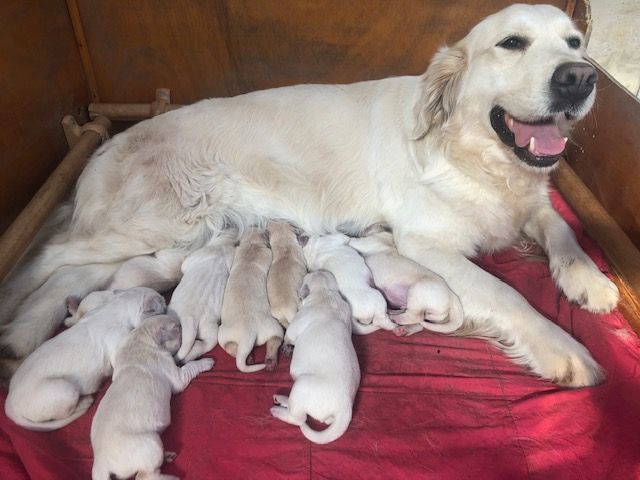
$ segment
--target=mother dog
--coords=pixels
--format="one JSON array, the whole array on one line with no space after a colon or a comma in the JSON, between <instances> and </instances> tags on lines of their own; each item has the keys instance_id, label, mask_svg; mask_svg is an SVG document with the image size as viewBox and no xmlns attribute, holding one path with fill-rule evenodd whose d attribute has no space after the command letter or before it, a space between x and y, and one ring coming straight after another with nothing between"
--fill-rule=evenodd
<instances>
[{"instance_id":1,"label":"mother dog","mask_svg":"<svg viewBox=\"0 0 640 480\"><path fill-rule=\"evenodd\" d=\"M23 357L44 340L64 318L66 295L101 287L120 263L133 256L171 249L193 250L230 223L241 227L272 218L283 219L313 233L342 230L361 231L375 222L390 224L400 253L439 273L459 297L474 333L496 338L506 353L541 376L567 386L593 385L601 379L601 369L583 346L532 308L521 295L471 262L468 257L509 246L523 233L536 240L547 252L554 279L570 300L593 312L609 312L617 303L618 291L581 250L568 226L550 207L547 178L563 149L573 123L586 115L594 101L595 69L583 60L583 38L565 14L553 6L513 5L483 20L461 42L439 51L423 76L390 78L347 85L304 85L256 92L231 98L206 100L143 122L109 140L94 155L78 182L73 212L65 231L54 236L32 262L14 273L1 291L2 313L10 320L0 340L5 356Z\"/></svg>"}]
</instances>

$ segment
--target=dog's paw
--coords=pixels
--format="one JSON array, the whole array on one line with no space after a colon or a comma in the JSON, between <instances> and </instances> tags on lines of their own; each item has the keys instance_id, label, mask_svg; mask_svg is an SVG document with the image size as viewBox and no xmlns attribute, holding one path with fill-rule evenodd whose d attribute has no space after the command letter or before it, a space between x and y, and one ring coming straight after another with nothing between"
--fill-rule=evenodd
<instances>
[{"instance_id":1,"label":"dog's paw","mask_svg":"<svg viewBox=\"0 0 640 480\"><path fill-rule=\"evenodd\" d=\"M415 324L411 325L406 325L398 326L393 329L393 333L397 336L409 336L419 332L424 329L421 324Z\"/></svg>"},{"instance_id":2,"label":"dog's paw","mask_svg":"<svg viewBox=\"0 0 640 480\"><path fill-rule=\"evenodd\" d=\"M552 270L557 284L563 291L569 300L594 313L607 313L614 309L617 304L619 296L618 287L604 275L589 258L581 259L575 258L573 259L559 262Z\"/></svg>"},{"instance_id":3,"label":"dog's paw","mask_svg":"<svg viewBox=\"0 0 640 480\"><path fill-rule=\"evenodd\" d=\"M587 349L563 330L554 325L549 325L549 332L542 338L533 339L526 349L526 353L516 347L510 352L518 357L518 361L525 361L535 373L559 385L572 388L597 385L604 380L604 373L601 367L593 358Z\"/></svg>"},{"instance_id":4,"label":"dog's paw","mask_svg":"<svg viewBox=\"0 0 640 480\"><path fill-rule=\"evenodd\" d=\"M166 463L170 463L174 461L177 456L177 453L175 452L169 451L165 451L163 456L165 464Z\"/></svg>"},{"instance_id":5,"label":"dog's paw","mask_svg":"<svg viewBox=\"0 0 640 480\"><path fill-rule=\"evenodd\" d=\"M265 370L271 372L275 371L277 367L277 360L272 358L266 358L265 361Z\"/></svg>"},{"instance_id":6,"label":"dog's paw","mask_svg":"<svg viewBox=\"0 0 640 480\"><path fill-rule=\"evenodd\" d=\"M213 359L209 358L205 358L193 361L197 366L199 372L204 372L208 371L212 369L215 363Z\"/></svg>"},{"instance_id":7,"label":"dog's paw","mask_svg":"<svg viewBox=\"0 0 640 480\"><path fill-rule=\"evenodd\" d=\"M294 344L287 344L283 343L281 347L281 352L284 357L291 357L293 353L294 348Z\"/></svg>"}]
</instances>

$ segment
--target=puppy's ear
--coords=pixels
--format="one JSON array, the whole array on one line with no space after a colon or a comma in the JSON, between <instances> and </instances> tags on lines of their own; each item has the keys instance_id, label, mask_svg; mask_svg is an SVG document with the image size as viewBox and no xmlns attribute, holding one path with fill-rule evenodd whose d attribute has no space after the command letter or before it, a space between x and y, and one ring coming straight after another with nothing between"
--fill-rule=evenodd
<instances>
[{"instance_id":1,"label":"puppy's ear","mask_svg":"<svg viewBox=\"0 0 640 480\"><path fill-rule=\"evenodd\" d=\"M301 287L298 290L298 295L300 300L302 300L306 298L309 295L310 291L310 290L307 284L305 283L303 283Z\"/></svg>"},{"instance_id":2,"label":"puppy's ear","mask_svg":"<svg viewBox=\"0 0 640 480\"><path fill-rule=\"evenodd\" d=\"M415 107L417 116L417 120L414 132L414 139L418 140L427 135L431 129L440 127L451 117L458 96L461 80L467 64L467 57L463 46L459 44L452 47L445 47L439 50L433 58L422 80L422 93Z\"/></svg>"},{"instance_id":3,"label":"puppy's ear","mask_svg":"<svg viewBox=\"0 0 640 480\"><path fill-rule=\"evenodd\" d=\"M143 314L148 315L155 315L164 313L166 310L166 303L163 297L154 295L153 296L145 296L143 304Z\"/></svg>"}]
</instances>

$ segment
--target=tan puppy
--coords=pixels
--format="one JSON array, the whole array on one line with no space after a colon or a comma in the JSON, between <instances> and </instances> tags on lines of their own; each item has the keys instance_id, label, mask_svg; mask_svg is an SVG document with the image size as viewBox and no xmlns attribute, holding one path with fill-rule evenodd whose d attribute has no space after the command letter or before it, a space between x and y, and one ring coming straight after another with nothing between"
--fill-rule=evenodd
<instances>
[{"instance_id":1,"label":"tan puppy","mask_svg":"<svg viewBox=\"0 0 640 480\"><path fill-rule=\"evenodd\" d=\"M181 339L181 329L178 320L168 315L159 315L144 320L132 333L128 341L116 354L112 383L97 409L91 428L91 441L94 453L92 480L108 480L114 476L123 479L136 475L136 479L170 480L179 478L159 473L165 458L172 456L164 452L160 434L171 422L170 403L172 393L181 393L198 374L210 370L215 362L209 358L189 362L180 368L176 366L172 356L179 350Z\"/></svg>"},{"instance_id":2,"label":"tan puppy","mask_svg":"<svg viewBox=\"0 0 640 480\"><path fill-rule=\"evenodd\" d=\"M278 352L284 333L279 323L272 317L266 290L267 273L271 264L272 254L267 244L265 231L252 227L244 234L236 251L224 296L221 315L221 324L218 334L218 341L227 353L235 357L237 368L243 372L255 372L263 369L272 370L276 367ZM255 345L261 345L266 343L265 364L247 365L247 358Z\"/></svg>"},{"instance_id":3,"label":"tan puppy","mask_svg":"<svg viewBox=\"0 0 640 480\"><path fill-rule=\"evenodd\" d=\"M410 335L425 329L442 333L451 333L459 329L464 324L464 316L461 303L442 278L410 259L399 254L393 241L391 232L381 231L365 237L350 239L349 245L360 252L372 273L374 282L377 288L382 291L391 307L404 310L404 313L392 314L391 318L400 325L393 330L398 335Z\"/></svg>"},{"instance_id":4,"label":"tan puppy","mask_svg":"<svg viewBox=\"0 0 640 480\"><path fill-rule=\"evenodd\" d=\"M335 234L323 236L312 236L303 249L306 260L310 270L325 269L334 275L340 290L351 306L353 318L353 332L360 335L371 333L381 328L387 330L393 330L397 325L388 318L387 311L387 303L381 293L372 287L373 283L371 272L358 252L348 245L349 239L345 234Z\"/></svg>"},{"instance_id":5,"label":"tan puppy","mask_svg":"<svg viewBox=\"0 0 640 480\"><path fill-rule=\"evenodd\" d=\"M113 362L117 351L127 340L130 331L137 326L144 318L164 312L166 307L163 297L152 289L140 288L114 292L113 298L103 305L87 313L76 325L44 343L21 364L11 380L5 407L6 415L16 423L28 429L46 431L61 428L82 415L93 402L93 396L105 378L111 375Z\"/></svg>"},{"instance_id":6,"label":"tan puppy","mask_svg":"<svg viewBox=\"0 0 640 480\"><path fill-rule=\"evenodd\" d=\"M290 396L274 395L273 400L276 405L270 409L273 416L286 422L300 427L304 436L312 442L323 444L336 440L346 431L351 421L353 404L360 380L360 369L351 338L352 322L349 304L341 297L334 275L325 271L317 271L307 275L301 288L302 306L287 330L285 343L295 345L290 370L294 383ZM324 431L315 431L307 425L307 415L330 425Z\"/></svg>"},{"instance_id":7,"label":"tan puppy","mask_svg":"<svg viewBox=\"0 0 640 480\"><path fill-rule=\"evenodd\" d=\"M168 309L169 314L174 315L179 319L182 327L182 344L176 356L178 360L188 361L199 357L214 348L218 340L218 326L220 322L222 304L225 288L233 260L234 252L235 234L225 234L215 238L206 246L189 255L183 263L181 268L183 274L182 279L173 293Z\"/></svg>"},{"instance_id":8,"label":"tan puppy","mask_svg":"<svg viewBox=\"0 0 640 480\"><path fill-rule=\"evenodd\" d=\"M273 317L277 319L283 327L286 329L299 308L299 300L298 291L307 272L306 264L301 244L292 226L284 222L270 222L267 227L273 258L267 279L267 291Z\"/></svg>"}]
</instances>

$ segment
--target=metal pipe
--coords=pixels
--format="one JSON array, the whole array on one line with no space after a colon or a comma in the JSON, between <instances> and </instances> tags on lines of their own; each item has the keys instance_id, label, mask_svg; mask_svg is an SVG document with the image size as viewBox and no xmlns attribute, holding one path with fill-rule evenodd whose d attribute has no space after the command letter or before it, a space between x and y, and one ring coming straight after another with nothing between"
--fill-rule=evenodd
<instances>
[{"instance_id":1,"label":"metal pipe","mask_svg":"<svg viewBox=\"0 0 640 480\"><path fill-rule=\"evenodd\" d=\"M5 278L29 246L44 223L54 209L65 197L72 188L83 169L89 157L107 136L107 130L111 123L108 118L101 116L82 127L82 133L74 147L72 148L22 211L0 238L0 282Z\"/></svg>"}]
</instances>

